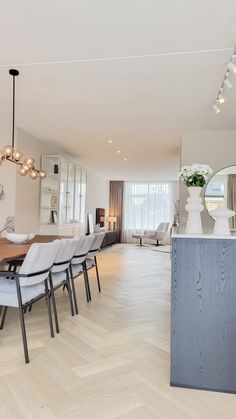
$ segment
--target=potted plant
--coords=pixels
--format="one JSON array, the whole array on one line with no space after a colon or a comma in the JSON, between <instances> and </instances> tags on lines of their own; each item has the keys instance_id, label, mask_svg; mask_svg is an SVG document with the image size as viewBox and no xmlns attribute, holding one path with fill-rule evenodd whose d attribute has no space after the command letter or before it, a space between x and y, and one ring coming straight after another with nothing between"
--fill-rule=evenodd
<instances>
[{"instance_id":1,"label":"potted plant","mask_svg":"<svg viewBox=\"0 0 236 419\"><path fill-rule=\"evenodd\" d=\"M201 213L204 208L200 194L202 189L206 183L208 179L209 175L213 174L213 170L208 166L209 165L196 163L191 166L182 166L180 173L180 177L184 184L188 187L189 195L185 208L188 213L188 216L186 229L186 233L193 234L201 234L202 230Z\"/></svg>"}]
</instances>

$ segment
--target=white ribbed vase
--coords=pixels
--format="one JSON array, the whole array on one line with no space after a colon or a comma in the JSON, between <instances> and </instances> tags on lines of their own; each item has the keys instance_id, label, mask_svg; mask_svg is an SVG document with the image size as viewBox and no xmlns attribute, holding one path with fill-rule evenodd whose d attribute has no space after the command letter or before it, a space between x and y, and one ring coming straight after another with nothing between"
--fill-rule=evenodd
<instances>
[{"instance_id":1,"label":"white ribbed vase","mask_svg":"<svg viewBox=\"0 0 236 419\"><path fill-rule=\"evenodd\" d=\"M202 187L197 187L191 186L193 187L188 187L189 195L190 195L187 199L187 203L185 206L186 211L188 212L188 216L186 228L186 233L189 234L200 234L202 233L202 229L201 212L203 211L204 207L202 203L202 199L200 196L201 191Z\"/></svg>"}]
</instances>

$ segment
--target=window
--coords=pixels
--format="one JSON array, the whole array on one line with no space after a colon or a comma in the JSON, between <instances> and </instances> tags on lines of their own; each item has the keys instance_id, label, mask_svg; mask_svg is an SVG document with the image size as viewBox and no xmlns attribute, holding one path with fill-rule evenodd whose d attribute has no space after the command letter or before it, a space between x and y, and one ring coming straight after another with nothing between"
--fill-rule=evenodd
<instances>
[{"instance_id":1,"label":"window","mask_svg":"<svg viewBox=\"0 0 236 419\"><path fill-rule=\"evenodd\" d=\"M155 230L161 222L170 222L172 218L173 205L172 200L172 182L125 182L124 195L124 240L128 242L132 241L132 234L139 234L144 232L144 230Z\"/></svg>"}]
</instances>

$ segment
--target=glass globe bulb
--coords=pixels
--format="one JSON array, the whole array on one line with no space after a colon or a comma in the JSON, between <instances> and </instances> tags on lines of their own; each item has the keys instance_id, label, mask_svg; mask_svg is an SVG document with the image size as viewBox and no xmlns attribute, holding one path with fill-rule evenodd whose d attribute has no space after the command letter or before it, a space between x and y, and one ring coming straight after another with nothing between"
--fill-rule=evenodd
<instances>
[{"instance_id":1,"label":"glass globe bulb","mask_svg":"<svg viewBox=\"0 0 236 419\"><path fill-rule=\"evenodd\" d=\"M22 153L20 151L16 150L14 150L13 153L13 159L18 162L21 158L22 157Z\"/></svg>"},{"instance_id":2,"label":"glass globe bulb","mask_svg":"<svg viewBox=\"0 0 236 419\"><path fill-rule=\"evenodd\" d=\"M25 163L27 165L30 167L32 167L34 165L35 159L31 157L27 157L29 158L26 158Z\"/></svg>"},{"instance_id":3,"label":"glass globe bulb","mask_svg":"<svg viewBox=\"0 0 236 419\"><path fill-rule=\"evenodd\" d=\"M26 163L25 161L22 165L22 167L27 174L31 169Z\"/></svg>"},{"instance_id":4,"label":"glass globe bulb","mask_svg":"<svg viewBox=\"0 0 236 419\"><path fill-rule=\"evenodd\" d=\"M22 165L19 171L20 175L22 176L26 176L27 175L27 171L25 170L23 166Z\"/></svg>"},{"instance_id":5,"label":"glass globe bulb","mask_svg":"<svg viewBox=\"0 0 236 419\"><path fill-rule=\"evenodd\" d=\"M11 146L10 145L6 145L4 148L3 152L6 157L11 157L13 152L13 150Z\"/></svg>"},{"instance_id":6,"label":"glass globe bulb","mask_svg":"<svg viewBox=\"0 0 236 419\"><path fill-rule=\"evenodd\" d=\"M38 176L38 171L34 169L30 172L30 175L31 179L36 179Z\"/></svg>"},{"instance_id":7,"label":"glass globe bulb","mask_svg":"<svg viewBox=\"0 0 236 419\"><path fill-rule=\"evenodd\" d=\"M39 177L42 179L46 178L47 174L44 170L41 170L39 173Z\"/></svg>"}]
</instances>

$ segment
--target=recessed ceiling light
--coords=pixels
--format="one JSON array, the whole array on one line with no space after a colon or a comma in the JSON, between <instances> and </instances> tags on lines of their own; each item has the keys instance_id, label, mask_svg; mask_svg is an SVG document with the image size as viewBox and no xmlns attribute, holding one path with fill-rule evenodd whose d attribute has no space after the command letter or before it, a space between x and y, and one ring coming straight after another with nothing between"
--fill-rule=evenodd
<instances>
[{"instance_id":1,"label":"recessed ceiling light","mask_svg":"<svg viewBox=\"0 0 236 419\"><path fill-rule=\"evenodd\" d=\"M125 158L124 157L124 161L127 161L129 159Z\"/></svg>"},{"instance_id":2,"label":"recessed ceiling light","mask_svg":"<svg viewBox=\"0 0 236 419\"><path fill-rule=\"evenodd\" d=\"M117 150L117 153L120 154L122 152L119 150Z\"/></svg>"},{"instance_id":3,"label":"recessed ceiling light","mask_svg":"<svg viewBox=\"0 0 236 419\"><path fill-rule=\"evenodd\" d=\"M108 140L108 143L111 144L112 144L112 140Z\"/></svg>"}]
</instances>

